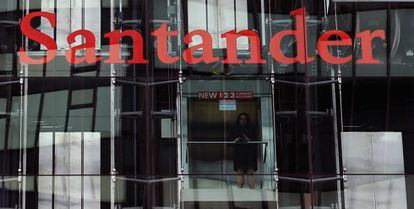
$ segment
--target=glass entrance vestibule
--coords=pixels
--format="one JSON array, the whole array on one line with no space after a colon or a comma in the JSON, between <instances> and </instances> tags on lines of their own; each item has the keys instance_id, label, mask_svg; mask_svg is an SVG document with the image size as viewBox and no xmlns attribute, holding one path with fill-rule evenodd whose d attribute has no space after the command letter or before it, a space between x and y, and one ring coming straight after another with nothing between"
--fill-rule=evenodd
<instances>
[{"instance_id":1,"label":"glass entrance vestibule","mask_svg":"<svg viewBox=\"0 0 414 209\"><path fill-rule=\"evenodd\" d=\"M184 208L209 207L231 208L235 207L258 208L298 208L315 206L312 208L342 208L344 176L339 161L339 153L335 118L336 107L323 111L311 110L302 104L291 110L282 109L283 95L275 94L275 88L308 89L325 87L336 94L334 88L337 84L335 80L304 83L298 82L288 82L264 77L260 79L210 79L206 80L194 79L185 80L181 86L178 98L179 108L178 107L179 159L178 168L182 177L180 188L180 205ZM310 136L302 144L310 144L309 149L299 154L295 168L306 163L305 170L287 168L291 160L286 150L290 150L288 141L290 126L296 126L295 132L307 135L306 124L311 123L321 118L325 118L330 126L328 130L330 138L332 164L327 166L334 170L328 174L322 175L316 171L319 163L312 157L315 147L322 146L317 142L313 142ZM328 102L336 105L335 95ZM243 132L245 139L240 139L238 132ZM248 121L243 124L244 117Z\"/></svg>"},{"instance_id":2,"label":"glass entrance vestibule","mask_svg":"<svg viewBox=\"0 0 414 209\"><path fill-rule=\"evenodd\" d=\"M276 202L275 165L275 149L273 129L271 85L269 80L186 80L183 86L181 101L182 156L184 181L182 199L185 202L210 201L248 201L259 202L263 201ZM243 116L247 121L244 129L239 121ZM239 135L247 135L243 140L237 139ZM242 189L243 186L251 190Z\"/></svg>"}]
</instances>

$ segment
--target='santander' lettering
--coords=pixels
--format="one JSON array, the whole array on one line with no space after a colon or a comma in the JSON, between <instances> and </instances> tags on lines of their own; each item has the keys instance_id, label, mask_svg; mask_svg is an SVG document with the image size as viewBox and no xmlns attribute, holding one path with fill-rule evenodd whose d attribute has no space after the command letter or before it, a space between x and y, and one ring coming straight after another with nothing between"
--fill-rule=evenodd
<instances>
[{"instance_id":1,"label":"'santander' lettering","mask_svg":"<svg viewBox=\"0 0 414 209\"><path fill-rule=\"evenodd\" d=\"M43 17L47 19L50 23L53 28L54 28L56 24L55 20L56 20L54 13L42 12L34 12L29 14L22 19L20 27L23 34L30 39L39 43L43 45L47 48L47 54L45 58L41 59L34 59L29 57L26 53L24 48L20 46L20 62L24 63L33 64L41 64L49 62L55 58L57 51L57 45L55 41L50 37L31 27L31 20L37 17Z\"/></svg>"},{"instance_id":2,"label":"'santander' lettering","mask_svg":"<svg viewBox=\"0 0 414 209\"><path fill-rule=\"evenodd\" d=\"M293 64L298 62L304 64L314 61L315 57L310 56L308 52L308 34L306 20L306 12L305 8L299 8L289 14L295 18L295 28L292 30L284 30L277 33L270 39L270 54L276 61L285 64ZM221 63L228 64L246 63L249 64L261 64L266 63L266 59L262 59L260 37L256 32L249 30L238 31L232 30L222 34L221 37L226 39L227 46L226 51L227 56ZM55 14L47 12L33 12L25 16L21 22L21 32L29 39L39 43L47 48L47 53L45 57L40 59L35 59L30 57L28 52L22 47L20 47L20 62L31 64L43 64L52 61L55 57L57 53L57 45L54 39L31 26L31 21L35 18L42 17L47 19L52 27L56 28L56 18ZM104 63L117 64L126 62L120 56L120 42L122 38L131 38L133 45L132 59L126 61L132 64L145 64L149 62L144 57L144 41L142 36L138 31L132 30L121 31L116 30L105 34L104 37L109 39L109 57ZM182 57L184 61L190 64L219 62L221 60L213 55L213 42L211 34L204 30L195 30L184 36L184 44L191 45L194 36L200 36L202 41L200 44L190 46L183 52ZM353 40L346 32L338 30L331 30L323 33L317 42L318 54L321 59L331 64L343 64L352 60L352 55L341 57L332 55L330 51L330 47L337 46L352 46ZM77 46L73 46L65 52L67 61L71 63L76 64L84 62L89 63L94 63L103 59L96 56L95 49L95 34L87 30L79 30L70 34L67 38L68 45L75 43L76 36L83 36L85 42ZM171 64L180 60L179 56L171 57L168 52L168 41L169 37L180 35L179 31L172 31L168 30L167 24L164 23L156 30L150 34L157 40L156 48L157 54L160 61L166 64ZM360 39L361 45L362 57L356 62L362 64L375 64L381 61L374 58L372 51L372 43L373 39L378 38L385 40L385 34L384 30L374 30L376 31L365 30L355 36L355 38ZM281 48L281 41L288 36L293 36L296 40L297 54L293 57L289 57L285 55ZM237 51L237 39L241 37L247 37L249 41L250 58L246 60L239 59ZM85 50L85 55L82 57L77 57L76 52L80 50ZM195 51L201 51L201 56L195 56Z\"/></svg>"}]
</instances>

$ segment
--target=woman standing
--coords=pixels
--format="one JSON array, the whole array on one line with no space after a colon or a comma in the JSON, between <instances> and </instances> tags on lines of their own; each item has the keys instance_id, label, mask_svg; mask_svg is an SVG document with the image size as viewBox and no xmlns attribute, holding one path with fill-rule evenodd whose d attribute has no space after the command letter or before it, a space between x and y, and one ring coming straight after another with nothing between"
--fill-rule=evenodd
<instances>
[{"instance_id":1,"label":"woman standing","mask_svg":"<svg viewBox=\"0 0 414 209\"><path fill-rule=\"evenodd\" d=\"M257 144L246 143L255 139L256 136L254 128L251 124L249 115L246 113L242 113L238 116L236 125L230 133L230 135L235 142L234 151L234 170L237 175L237 186L241 189L244 185L244 176L247 175L247 181L249 188L253 189L255 187L255 183L254 172L257 171Z\"/></svg>"}]
</instances>

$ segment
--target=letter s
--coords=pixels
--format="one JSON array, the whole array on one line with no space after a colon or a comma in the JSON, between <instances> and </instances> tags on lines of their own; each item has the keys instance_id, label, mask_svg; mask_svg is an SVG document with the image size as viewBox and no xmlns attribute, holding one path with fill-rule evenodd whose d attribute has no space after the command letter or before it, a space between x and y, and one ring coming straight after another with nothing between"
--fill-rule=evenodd
<instances>
[{"instance_id":1,"label":"letter s","mask_svg":"<svg viewBox=\"0 0 414 209\"><path fill-rule=\"evenodd\" d=\"M43 64L49 62L54 59L56 55L57 45L52 38L36 29L32 28L31 24L31 20L36 17L43 17L49 20L50 23L53 28L56 26L55 18L55 14L46 12L34 12L30 13L22 19L20 27L22 33L30 39L39 43L43 45L47 48L47 56L41 59L33 59L29 57L26 53L24 48L20 46L20 62L24 63L33 64Z\"/></svg>"}]
</instances>

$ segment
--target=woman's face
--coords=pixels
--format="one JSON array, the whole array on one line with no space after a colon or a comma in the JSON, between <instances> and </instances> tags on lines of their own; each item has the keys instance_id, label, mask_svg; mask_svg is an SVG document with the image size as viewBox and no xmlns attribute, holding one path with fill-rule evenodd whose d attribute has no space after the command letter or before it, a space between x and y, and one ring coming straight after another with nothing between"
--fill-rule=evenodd
<instances>
[{"instance_id":1,"label":"woman's face","mask_svg":"<svg viewBox=\"0 0 414 209\"><path fill-rule=\"evenodd\" d=\"M246 126L247 124L247 116L245 115L241 115L239 119L239 122L240 126Z\"/></svg>"}]
</instances>

